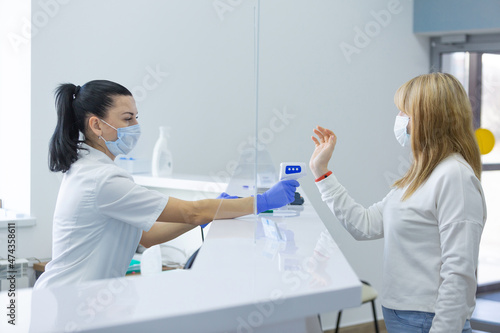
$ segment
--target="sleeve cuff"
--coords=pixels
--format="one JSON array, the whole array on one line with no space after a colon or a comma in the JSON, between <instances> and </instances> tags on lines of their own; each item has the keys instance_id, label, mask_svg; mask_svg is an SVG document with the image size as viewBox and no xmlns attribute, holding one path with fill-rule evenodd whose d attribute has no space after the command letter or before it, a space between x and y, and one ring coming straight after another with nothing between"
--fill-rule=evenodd
<instances>
[{"instance_id":1,"label":"sleeve cuff","mask_svg":"<svg viewBox=\"0 0 500 333\"><path fill-rule=\"evenodd\" d=\"M153 212L151 216L152 218L145 222L142 229L146 232L149 231L154 224L156 222L168 203L169 197L170 196L160 195L163 197L160 201L158 206L155 212Z\"/></svg>"},{"instance_id":2,"label":"sleeve cuff","mask_svg":"<svg viewBox=\"0 0 500 333\"><path fill-rule=\"evenodd\" d=\"M326 178L320 181L315 183L319 190L322 196L322 200L325 201L327 197L334 193L338 190L341 185L333 173Z\"/></svg>"}]
</instances>

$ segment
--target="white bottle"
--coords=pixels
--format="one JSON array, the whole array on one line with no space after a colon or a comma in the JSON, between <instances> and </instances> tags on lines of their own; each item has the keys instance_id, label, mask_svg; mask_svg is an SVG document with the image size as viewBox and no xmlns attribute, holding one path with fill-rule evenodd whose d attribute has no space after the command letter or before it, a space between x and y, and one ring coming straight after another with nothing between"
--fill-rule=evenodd
<instances>
[{"instance_id":1,"label":"white bottle","mask_svg":"<svg viewBox=\"0 0 500 333\"><path fill-rule=\"evenodd\" d=\"M142 254L140 266L141 274L142 276L153 275L162 272L162 259L160 246L161 245L157 244L145 250Z\"/></svg>"},{"instance_id":2,"label":"white bottle","mask_svg":"<svg viewBox=\"0 0 500 333\"><path fill-rule=\"evenodd\" d=\"M152 164L152 175L155 177L167 177L172 175L173 169L173 164L172 155L167 145L167 138L169 138L169 127L160 126L160 136L156 143L154 147L153 153Z\"/></svg>"}]
</instances>

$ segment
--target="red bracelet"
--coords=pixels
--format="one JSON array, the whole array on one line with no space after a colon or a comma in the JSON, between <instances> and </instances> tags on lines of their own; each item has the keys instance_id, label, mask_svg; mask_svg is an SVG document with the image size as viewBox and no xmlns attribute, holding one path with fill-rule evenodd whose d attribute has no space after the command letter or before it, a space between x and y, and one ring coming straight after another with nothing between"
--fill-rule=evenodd
<instances>
[{"instance_id":1,"label":"red bracelet","mask_svg":"<svg viewBox=\"0 0 500 333\"><path fill-rule=\"evenodd\" d=\"M332 171L328 171L328 172L315 180L315 182L318 182L326 178L332 174Z\"/></svg>"}]
</instances>

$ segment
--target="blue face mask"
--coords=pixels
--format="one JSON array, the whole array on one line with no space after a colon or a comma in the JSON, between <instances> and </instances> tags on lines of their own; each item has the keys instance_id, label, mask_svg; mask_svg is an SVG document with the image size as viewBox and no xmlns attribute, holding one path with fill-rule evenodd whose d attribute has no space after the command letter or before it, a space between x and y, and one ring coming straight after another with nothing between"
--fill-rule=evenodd
<instances>
[{"instance_id":1,"label":"blue face mask","mask_svg":"<svg viewBox=\"0 0 500 333\"><path fill-rule=\"evenodd\" d=\"M117 131L117 140L113 141L106 141L102 136L98 137L104 141L109 151L115 156L122 154L127 155L135 146L140 136L141 132L139 124L134 125L120 128L116 128L101 119L101 121Z\"/></svg>"}]
</instances>

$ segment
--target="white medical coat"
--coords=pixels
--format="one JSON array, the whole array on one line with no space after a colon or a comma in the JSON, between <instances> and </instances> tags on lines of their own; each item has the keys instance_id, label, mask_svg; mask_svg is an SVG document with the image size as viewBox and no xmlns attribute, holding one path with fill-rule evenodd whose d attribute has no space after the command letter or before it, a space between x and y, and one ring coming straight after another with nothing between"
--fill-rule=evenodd
<instances>
[{"instance_id":1,"label":"white medical coat","mask_svg":"<svg viewBox=\"0 0 500 333\"><path fill-rule=\"evenodd\" d=\"M36 282L35 288L41 288L65 285L100 279L124 276L139 243L143 230L148 232L167 204L169 198L156 191L149 190L134 183L132 176L117 166L107 155L83 143L79 153L79 158L63 176L54 214L53 231L52 259L46 266L45 271Z\"/></svg>"}]
</instances>

